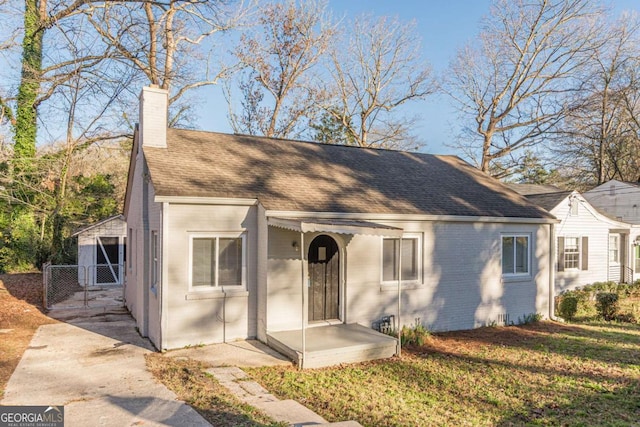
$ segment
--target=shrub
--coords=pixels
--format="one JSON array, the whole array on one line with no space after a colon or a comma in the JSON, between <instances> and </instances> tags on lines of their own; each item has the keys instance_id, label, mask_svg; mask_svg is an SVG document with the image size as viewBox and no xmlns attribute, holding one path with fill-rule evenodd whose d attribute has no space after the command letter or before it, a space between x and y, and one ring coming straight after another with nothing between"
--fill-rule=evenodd
<instances>
[{"instance_id":1,"label":"shrub","mask_svg":"<svg viewBox=\"0 0 640 427\"><path fill-rule=\"evenodd\" d=\"M537 313L530 313L528 314L523 316L523 318L518 317L518 325L527 325L537 323L541 321L543 317L541 314Z\"/></svg>"},{"instance_id":2,"label":"shrub","mask_svg":"<svg viewBox=\"0 0 640 427\"><path fill-rule=\"evenodd\" d=\"M420 318L416 318L414 325L410 327L404 326L402 328L401 344L404 346L405 345L423 346L427 341L430 336L430 331L421 324Z\"/></svg>"},{"instance_id":3,"label":"shrub","mask_svg":"<svg viewBox=\"0 0 640 427\"><path fill-rule=\"evenodd\" d=\"M596 308L599 315L607 321L614 320L616 316L618 309L618 294L611 292L601 292L596 295Z\"/></svg>"},{"instance_id":4,"label":"shrub","mask_svg":"<svg viewBox=\"0 0 640 427\"><path fill-rule=\"evenodd\" d=\"M638 318L633 314L635 313L618 313L620 314L616 314L613 320L617 322L628 323L638 323Z\"/></svg>"},{"instance_id":5,"label":"shrub","mask_svg":"<svg viewBox=\"0 0 640 427\"><path fill-rule=\"evenodd\" d=\"M578 304L579 300L577 296L572 294L568 294L561 297L560 303L558 307L558 315L567 321L572 321L575 317L578 310Z\"/></svg>"}]
</instances>

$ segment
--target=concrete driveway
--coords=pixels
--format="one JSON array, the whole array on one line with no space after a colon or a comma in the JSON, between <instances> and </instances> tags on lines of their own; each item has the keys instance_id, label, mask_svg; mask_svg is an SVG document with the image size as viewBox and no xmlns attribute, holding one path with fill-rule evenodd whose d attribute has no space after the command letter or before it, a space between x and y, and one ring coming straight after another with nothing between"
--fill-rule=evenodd
<instances>
[{"instance_id":1,"label":"concrete driveway","mask_svg":"<svg viewBox=\"0 0 640 427\"><path fill-rule=\"evenodd\" d=\"M127 314L106 314L101 316L42 326L38 329L7 386L1 405L65 405L65 426L209 426L210 424L188 405L176 399L176 395L154 379L146 369L144 355L153 351L149 341L140 337L136 330L134 320Z\"/></svg>"}]
</instances>

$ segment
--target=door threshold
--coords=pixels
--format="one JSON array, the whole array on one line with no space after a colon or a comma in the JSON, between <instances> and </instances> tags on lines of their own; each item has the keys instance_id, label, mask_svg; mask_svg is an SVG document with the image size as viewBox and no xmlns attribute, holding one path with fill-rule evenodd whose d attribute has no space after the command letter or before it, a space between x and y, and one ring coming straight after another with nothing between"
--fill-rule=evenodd
<instances>
[{"instance_id":1,"label":"door threshold","mask_svg":"<svg viewBox=\"0 0 640 427\"><path fill-rule=\"evenodd\" d=\"M343 324L345 322L343 322L339 319L327 319L329 320L312 321L308 323L307 327L316 327L327 326Z\"/></svg>"}]
</instances>

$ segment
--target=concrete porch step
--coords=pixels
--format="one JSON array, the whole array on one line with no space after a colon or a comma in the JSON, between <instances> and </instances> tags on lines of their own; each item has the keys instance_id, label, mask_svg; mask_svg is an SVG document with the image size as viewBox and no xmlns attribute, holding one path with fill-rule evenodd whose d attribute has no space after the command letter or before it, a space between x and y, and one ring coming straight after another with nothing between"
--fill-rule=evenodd
<instances>
[{"instance_id":1,"label":"concrete porch step","mask_svg":"<svg viewBox=\"0 0 640 427\"><path fill-rule=\"evenodd\" d=\"M312 327L306 330L306 353L303 361L302 348L302 332L298 330L268 333L267 344L274 349L285 355L304 368L320 368L345 363L354 363L391 357L397 353L397 340L366 327L356 324L340 324L318 327Z\"/></svg>"}]
</instances>

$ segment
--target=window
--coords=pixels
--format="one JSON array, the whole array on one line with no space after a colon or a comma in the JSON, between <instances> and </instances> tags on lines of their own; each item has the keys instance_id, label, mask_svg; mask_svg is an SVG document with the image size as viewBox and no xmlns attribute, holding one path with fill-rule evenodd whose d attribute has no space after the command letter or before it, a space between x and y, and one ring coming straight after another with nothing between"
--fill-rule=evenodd
<instances>
[{"instance_id":1,"label":"window","mask_svg":"<svg viewBox=\"0 0 640 427\"><path fill-rule=\"evenodd\" d=\"M191 286L195 289L202 289L214 287L243 286L245 279L245 252L244 235L237 236L238 235L194 236L191 240Z\"/></svg>"},{"instance_id":2,"label":"window","mask_svg":"<svg viewBox=\"0 0 640 427\"><path fill-rule=\"evenodd\" d=\"M579 212L578 213L578 208L579 206L577 198L571 198L570 201L569 209L570 211L570 216L578 216Z\"/></svg>"},{"instance_id":3,"label":"window","mask_svg":"<svg viewBox=\"0 0 640 427\"><path fill-rule=\"evenodd\" d=\"M420 277L421 247L419 235L408 235L402 238L402 260L401 264L402 272L402 282L420 282ZM382 246L382 259L383 263L382 270L382 282L397 282L399 274L398 267L398 263L400 255L400 239L394 238L384 238Z\"/></svg>"},{"instance_id":4,"label":"window","mask_svg":"<svg viewBox=\"0 0 640 427\"><path fill-rule=\"evenodd\" d=\"M158 239L158 235L157 231L152 231L151 234L151 287L155 289L158 283L159 273L159 256Z\"/></svg>"},{"instance_id":5,"label":"window","mask_svg":"<svg viewBox=\"0 0 640 427\"><path fill-rule=\"evenodd\" d=\"M635 271L636 273L640 273L640 247L639 245L635 245L634 247L635 261Z\"/></svg>"},{"instance_id":6,"label":"window","mask_svg":"<svg viewBox=\"0 0 640 427\"><path fill-rule=\"evenodd\" d=\"M557 246L558 254L557 259L558 261L557 266L558 271L571 270L588 270L589 248L589 241L588 236L579 237L575 236L567 237L561 236L558 237Z\"/></svg>"},{"instance_id":7,"label":"window","mask_svg":"<svg viewBox=\"0 0 640 427\"><path fill-rule=\"evenodd\" d=\"M530 253L529 236L527 235L502 235L502 271L504 275L524 275L529 274L529 263Z\"/></svg>"},{"instance_id":8,"label":"window","mask_svg":"<svg viewBox=\"0 0 640 427\"><path fill-rule=\"evenodd\" d=\"M133 256L133 251L132 242L135 242L135 238L133 236L133 229L129 227L129 232L128 234L130 242L130 244L127 248L127 256L126 254L128 268L130 272L132 269L133 263L132 254Z\"/></svg>"},{"instance_id":9,"label":"window","mask_svg":"<svg viewBox=\"0 0 640 427\"><path fill-rule=\"evenodd\" d=\"M576 237L565 237L564 244L564 269L579 269L580 252L579 243L579 239Z\"/></svg>"},{"instance_id":10,"label":"window","mask_svg":"<svg viewBox=\"0 0 640 427\"><path fill-rule=\"evenodd\" d=\"M610 234L609 237L609 262L612 263L619 263L619 235L617 234Z\"/></svg>"}]
</instances>

